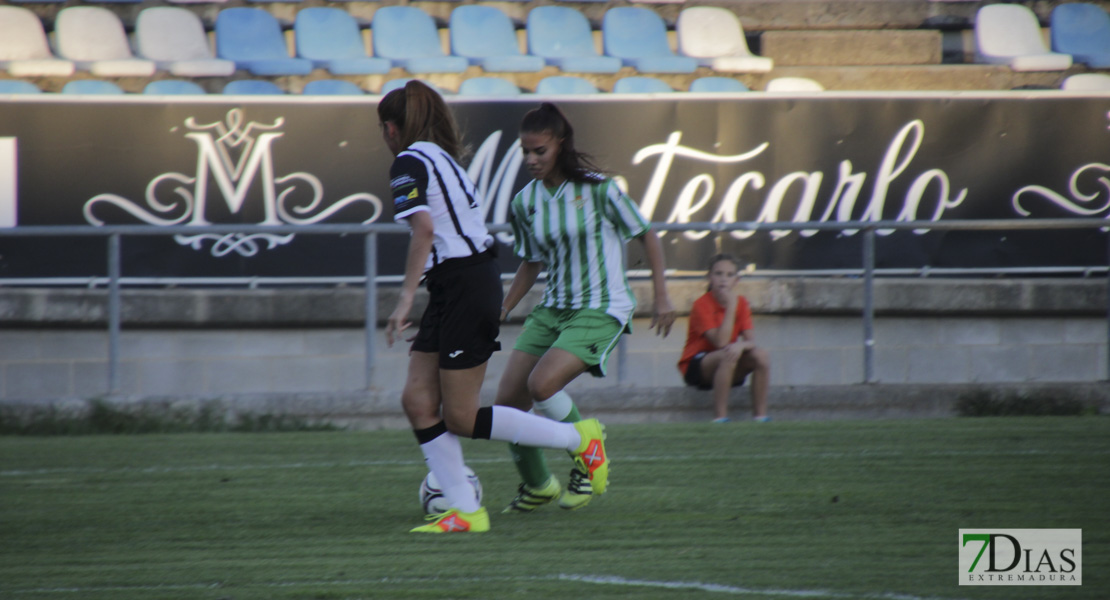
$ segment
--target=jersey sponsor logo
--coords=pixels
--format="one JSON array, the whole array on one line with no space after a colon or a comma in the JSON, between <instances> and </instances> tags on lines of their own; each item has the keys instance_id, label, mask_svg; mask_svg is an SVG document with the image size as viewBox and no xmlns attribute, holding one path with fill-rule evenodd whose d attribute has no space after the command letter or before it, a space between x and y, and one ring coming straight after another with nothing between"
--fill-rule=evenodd
<instances>
[{"instance_id":1,"label":"jersey sponsor logo","mask_svg":"<svg viewBox=\"0 0 1110 600\"><path fill-rule=\"evenodd\" d=\"M402 174L392 179L390 183L391 187L395 189L401 187L408 185L412 185L416 183L416 180L411 176L407 174Z\"/></svg>"},{"instance_id":2,"label":"jersey sponsor logo","mask_svg":"<svg viewBox=\"0 0 1110 600\"><path fill-rule=\"evenodd\" d=\"M464 352L463 350L457 350L453 352L451 352L448 356L451 358L456 358Z\"/></svg>"},{"instance_id":3,"label":"jersey sponsor logo","mask_svg":"<svg viewBox=\"0 0 1110 600\"><path fill-rule=\"evenodd\" d=\"M417 188L413 188L411 192L407 195L406 199L414 199L418 198L419 194L419 189Z\"/></svg>"}]
</instances>

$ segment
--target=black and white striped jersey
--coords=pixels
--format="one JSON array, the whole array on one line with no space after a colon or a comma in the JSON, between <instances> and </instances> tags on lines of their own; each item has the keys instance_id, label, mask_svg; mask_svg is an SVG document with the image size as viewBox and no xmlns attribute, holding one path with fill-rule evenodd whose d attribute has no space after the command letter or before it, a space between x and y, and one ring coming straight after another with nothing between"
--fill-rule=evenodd
<instances>
[{"instance_id":1,"label":"black and white striped jersey","mask_svg":"<svg viewBox=\"0 0 1110 600\"><path fill-rule=\"evenodd\" d=\"M450 155L433 142L421 141L413 144L399 154L390 168L391 188L394 204L394 221L402 222L417 211L427 211L432 218L434 230L433 248L425 267L426 271L448 259L467 257L483 252L493 245L494 241L485 224L482 206L483 200L464 170Z\"/></svg>"}]
</instances>

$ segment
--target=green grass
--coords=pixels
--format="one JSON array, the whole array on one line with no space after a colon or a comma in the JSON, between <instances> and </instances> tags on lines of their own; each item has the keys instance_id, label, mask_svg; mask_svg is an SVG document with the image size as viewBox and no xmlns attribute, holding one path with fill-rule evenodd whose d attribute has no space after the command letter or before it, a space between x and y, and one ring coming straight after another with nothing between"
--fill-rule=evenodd
<instances>
[{"instance_id":1,"label":"green grass","mask_svg":"<svg viewBox=\"0 0 1110 600\"><path fill-rule=\"evenodd\" d=\"M627 425L609 427L609 451L614 458L611 492L577 513L547 507L532 515L492 515L492 531L483 535L417 536L406 531L421 522L416 492L425 469L411 433L405 431L46 437L0 437L0 598L220 599L477 598L797 598L974 599L1107 598L1110 588L1110 420L1102 417L1016 417L936 420ZM959 528L1083 528L1083 587L961 587L956 584ZM466 440L468 461L481 477L490 511L496 513L512 498L517 480L503 444ZM565 455L549 454L560 476L570 467Z\"/></svg>"}]
</instances>

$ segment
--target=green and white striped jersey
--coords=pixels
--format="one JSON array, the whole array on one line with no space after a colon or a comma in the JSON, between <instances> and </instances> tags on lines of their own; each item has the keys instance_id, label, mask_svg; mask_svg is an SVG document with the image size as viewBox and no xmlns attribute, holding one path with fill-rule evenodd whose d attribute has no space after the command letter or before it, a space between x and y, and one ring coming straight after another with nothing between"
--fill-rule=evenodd
<instances>
[{"instance_id":1,"label":"green and white striped jersey","mask_svg":"<svg viewBox=\"0 0 1110 600\"><path fill-rule=\"evenodd\" d=\"M626 325L637 306L623 267L624 243L647 232L650 225L630 198L610 179L602 179L595 183L578 183L566 181L555 190L548 190L539 180L532 180L513 198L510 219L514 235L514 253L526 261L545 263L548 278L541 305L553 308L568 309L590 308L604 311Z\"/></svg>"}]
</instances>

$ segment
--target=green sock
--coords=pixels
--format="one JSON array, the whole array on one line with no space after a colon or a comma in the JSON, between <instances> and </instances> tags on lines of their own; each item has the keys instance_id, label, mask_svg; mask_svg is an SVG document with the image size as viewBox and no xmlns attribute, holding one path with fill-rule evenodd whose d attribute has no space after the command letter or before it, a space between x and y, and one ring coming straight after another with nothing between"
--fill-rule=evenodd
<instances>
[{"instance_id":1,"label":"green sock","mask_svg":"<svg viewBox=\"0 0 1110 600\"><path fill-rule=\"evenodd\" d=\"M509 443L509 449L517 469L526 485L532 488L540 488L552 477L551 473L547 465L542 448Z\"/></svg>"},{"instance_id":2,"label":"green sock","mask_svg":"<svg viewBox=\"0 0 1110 600\"><path fill-rule=\"evenodd\" d=\"M526 485L533 488L542 487L552 476L545 457L543 449L515 444L509 444L510 451L517 469ZM580 414L569 395L564 391L560 391L545 401L535 403L536 412L543 416L566 423L573 423L581 420Z\"/></svg>"}]
</instances>

